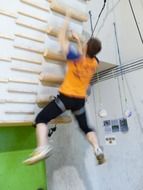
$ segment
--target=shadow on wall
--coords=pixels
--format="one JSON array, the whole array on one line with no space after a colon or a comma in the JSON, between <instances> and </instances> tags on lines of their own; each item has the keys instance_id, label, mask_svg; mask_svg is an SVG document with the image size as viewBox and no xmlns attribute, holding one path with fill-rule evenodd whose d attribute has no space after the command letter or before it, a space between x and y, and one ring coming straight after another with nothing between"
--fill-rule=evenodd
<instances>
[{"instance_id":1,"label":"shadow on wall","mask_svg":"<svg viewBox=\"0 0 143 190\"><path fill-rule=\"evenodd\" d=\"M73 123L69 126L61 126L58 128L56 133L53 138L55 151L53 155L47 160L47 167L48 185L48 189L51 190L80 190L86 190L91 189L89 190L94 190L92 186L87 172L85 163L86 153L89 152L89 146L87 142L84 139L82 134L78 132L78 130L74 128L75 124Z\"/></svg>"}]
</instances>

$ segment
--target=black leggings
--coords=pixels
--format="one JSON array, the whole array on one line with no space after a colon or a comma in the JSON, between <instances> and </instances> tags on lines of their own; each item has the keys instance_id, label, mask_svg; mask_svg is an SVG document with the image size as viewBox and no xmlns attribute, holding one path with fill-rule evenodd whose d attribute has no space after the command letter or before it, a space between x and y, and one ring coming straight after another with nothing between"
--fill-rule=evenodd
<instances>
[{"instance_id":1,"label":"black leggings","mask_svg":"<svg viewBox=\"0 0 143 190\"><path fill-rule=\"evenodd\" d=\"M48 124L47 123L58 116L64 112L64 110L59 107L56 102L57 99L61 101L62 101L63 105L64 106L66 110L71 110L75 117L78 123L81 130L86 134L89 132L94 131L88 125L86 116L85 107L85 99L82 99L73 97L69 97L64 95L60 93L55 100L51 101L37 116L35 120L35 124L42 123Z\"/></svg>"}]
</instances>

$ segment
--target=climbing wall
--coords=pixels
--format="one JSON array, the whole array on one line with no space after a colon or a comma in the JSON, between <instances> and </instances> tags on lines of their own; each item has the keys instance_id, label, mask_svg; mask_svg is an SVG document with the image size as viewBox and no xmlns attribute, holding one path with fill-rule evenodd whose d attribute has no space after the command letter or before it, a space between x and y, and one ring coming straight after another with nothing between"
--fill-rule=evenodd
<instances>
[{"instance_id":1,"label":"climbing wall","mask_svg":"<svg viewBox=\"0 0 143 190\"><path fill-rule=\"evenodd\" d=\"M38 0L17 0L11 1L5 0L0 7L0 20L1 24L0 33L0 70L1 68L0 77L0 88L1 92L0 97L0 123L10 122L8 123L18 122L22 123L27 122L32 122L37 112L49 102L49 96L57 94L58 87L63 80L65 67L65 61L59 52L60 48L57 41L57 36L59 28L63 22L66 11L65 10L70 7L72 11L72 21L71 28L74 28L80 35L82 32L82 22L87 20L87 16L85 12L85 3L81 2L78 2L82 10L77 11L72 5L71 3L56 1L49 1L43 0L39 2ZM69 117L64 116L66 120L70 121ZM69 34L69 39L73 41L70 35Z\"/></svg>"},{"instance_id":2,"label":"climbing wall","mask_svg":"<svg viewBox=\"0 0 143 190\"><path fill-rule=\"evenodd\" d=\"M44 46L46 35L46 30L47 26L48 16L49 7L47 1L42 1L39 3L35 1L22 0L20 1L15 0L13 1L4 1L0 9L0 18L2 26L0 30L0 40L2 45L0 47L0 63L1 70L0 75L1 91L0 102L1 100L0 108L1 115L0 118L1 122L5 122L22 121L32 120L34 116L35 112L36 103L36 99L38 92L39 81L38 77L42 69Z\"/></svg>"}]
</instances>

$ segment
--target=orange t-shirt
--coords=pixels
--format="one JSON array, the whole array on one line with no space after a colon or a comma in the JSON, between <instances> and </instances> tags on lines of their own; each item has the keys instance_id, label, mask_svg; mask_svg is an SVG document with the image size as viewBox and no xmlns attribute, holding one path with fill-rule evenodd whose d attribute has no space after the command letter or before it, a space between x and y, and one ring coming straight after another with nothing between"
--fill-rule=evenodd
<instances>
[{"instance_id":1,"label":"orange t-shirt","mask_svg":"<svg viewBox=\"0 0 143 190\"><path fill-rule=\"evenodd\" d=\"M68 96L73 97L85 98L86 96L87 89L91 80L92 77L96 70L96 68L98 65L98 64L95 58L83 57L81 55L80 59L79 59L75 61L71 60L67 60L67 66L68 66L66 75L64 81L60 87L58 91Z\"/></svg>"}]
</instances>

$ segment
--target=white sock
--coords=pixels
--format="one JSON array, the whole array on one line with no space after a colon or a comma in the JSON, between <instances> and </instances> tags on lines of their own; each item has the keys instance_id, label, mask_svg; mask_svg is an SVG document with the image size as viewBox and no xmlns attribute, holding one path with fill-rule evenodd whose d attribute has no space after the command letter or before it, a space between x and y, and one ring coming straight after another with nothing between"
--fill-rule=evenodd
<instances>
[{"instance_id":1,"label":"white sock","mask_svg":"<svg viewBox=\"0 0 143 190\"><path fill-rule=\"evenodd\" d=\"M99 146L97 146L94 150L96 155L100 155L99 154L103 153L103 152Z\"/></svg>"},{"instance_id":2,"label":"white sock","mask_svg":"<svg viewBox=\"0 0 143 190\"><path fill-rule=\"evenodd\" d=\"M35 149L38 151L42 151L46 148L47 148L48 145L42 145L44 146L40 146Z\"/></svg>"}]
</instances>

